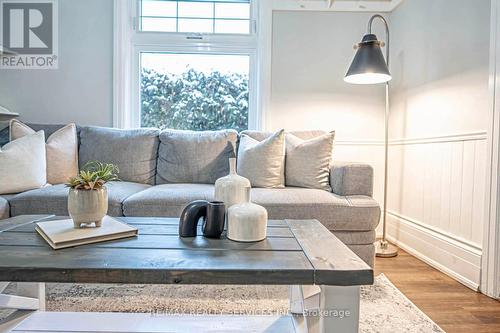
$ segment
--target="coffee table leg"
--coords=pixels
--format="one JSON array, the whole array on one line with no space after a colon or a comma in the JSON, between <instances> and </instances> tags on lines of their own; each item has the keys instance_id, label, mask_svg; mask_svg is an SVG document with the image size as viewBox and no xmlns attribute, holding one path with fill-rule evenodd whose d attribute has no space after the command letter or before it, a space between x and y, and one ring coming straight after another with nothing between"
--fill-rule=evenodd
<instances>
[{"instance_id":1,"label":"coffee table leg","mask_svg":"<svg viewBox=\"0 0 500 333\"><path fill-rule=\"evenodd\" d=\"M319 307L321 311L319 318L319 332L323 333L330 332L357 333L359 330L360 286L321 286L320 303Z\"/></svg>"},{"instance_id":2,"label":"coffee table leg","mask_svg":"<svg viewBox=\"0 0 500 333\"><path fill-rule=\"evenodd\" d=\"M290 311L293 314L304 314L307 309L319 309L319 295L321 291L320 287L315 285L293 285L289 287Z\"/></svg>"},{"instance_id":3,"label":"coffee table leg","mask_svg":"<svg viewBox=\"0 0 500 333\"><path fill-rule=\"evenodd\" d=\"M20 309L25 310L34 310L45 311L45 283L17 282L17 291L16 295L2 295L7 304L3 304L4 307Z\"/></svg>"},{"instance_id":4,"label":"coffee table leg","mask_svg":"<svg viewBox=\"0 0 500 333\"><path fill-rule=\"evenodd\" d=\"M290 286L290 310L292 314L304 314L306 318L308 333L357 333L359 329L360 288L356 286L343 287L339 286Z\"/></svg>"},{"instance_id":5,"label":"coffee table leg","mask_svg":"<svg viewBox=\"0 0 500 333\"><path fill-rule=\"evenodd\" d=\"M16 309L21 310L34 310L45 311L45 283L17 283L17 292L15 295L7 294L2 294L1 292L6 288L9 283L7 282L0 282L0 304L0 308Z\"/></svg>"}]
</instances>

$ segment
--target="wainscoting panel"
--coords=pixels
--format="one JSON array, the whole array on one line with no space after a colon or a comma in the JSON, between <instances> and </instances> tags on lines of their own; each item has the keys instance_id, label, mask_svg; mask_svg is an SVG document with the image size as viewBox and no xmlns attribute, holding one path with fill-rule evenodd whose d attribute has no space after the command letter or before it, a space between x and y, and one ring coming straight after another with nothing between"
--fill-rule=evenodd
<instances>
[{"instance_id":1,"label":"wainscoting panel","mask_svg":"<svg viewBox=\"0 0 500 333\"><path fill-rule=\"evenodd\" d=\"M388 225L389 239L405 250L475 290L479 284L481 265L481 257L485 203L486 149L486 132L473 132L436 137L391 140L389 152ZM336 141L334 159L338 161L364 162L373 165L375 172L374 197L382 206L383 192L383 141ZM381 235L380 224L376 234Z\"/></svg>"},{"instance_id":2,"label":"wainscoting panel","mask_svg":"<svg viewBox=\"0 0 500 333\"><path fill-rule=\"evenodd\" d=\"M389 233L392 239L405 249L472 288L476 288L479 283L482 236L485 204L484 200L486 163L486 132L475 132L442 137L392 141L390 146L389 191L388 208L389 216Z\"/></svg>"}]
</instances>

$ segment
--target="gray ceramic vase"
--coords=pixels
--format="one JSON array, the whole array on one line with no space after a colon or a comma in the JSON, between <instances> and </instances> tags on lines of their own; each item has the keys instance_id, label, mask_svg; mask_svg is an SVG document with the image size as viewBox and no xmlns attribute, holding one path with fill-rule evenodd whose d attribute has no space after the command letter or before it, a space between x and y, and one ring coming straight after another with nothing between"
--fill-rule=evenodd
<instances>
[{"instance_id":1,"label":"gray ceramic vase","mask_svg":"<svg viewBox=\"0 0 500 333\"><path fill-rule=\"evenodd\" d=\"M69 192L68 201L68 212L74 223L74 228L79 228L94 223L96 227L101 227L103 217L107 214L108 208L108 195L106 187L101 188L103 189L93 190L83 190L70 188Z\"/></svg>"}]
</instances>

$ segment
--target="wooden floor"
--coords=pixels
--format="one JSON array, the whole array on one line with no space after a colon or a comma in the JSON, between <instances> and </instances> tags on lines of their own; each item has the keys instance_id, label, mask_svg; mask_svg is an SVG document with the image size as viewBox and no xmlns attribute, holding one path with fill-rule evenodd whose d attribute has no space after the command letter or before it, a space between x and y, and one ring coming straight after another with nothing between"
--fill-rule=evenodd
<instances>
[{"instance_id":1,"label":"wooden floor","mask_svg":"<svg viewBox=\"0 0 500 333\"><path fill-rule=\"evenodd\" d=\"M404 293L408 298L444 330L448 333L489 333L493 332L500 333L500 302L473 291L405 252L401 251L397 258L377 258L375 265L375 274L384 273L398 289Z\"/></svg>"}]
</instances>

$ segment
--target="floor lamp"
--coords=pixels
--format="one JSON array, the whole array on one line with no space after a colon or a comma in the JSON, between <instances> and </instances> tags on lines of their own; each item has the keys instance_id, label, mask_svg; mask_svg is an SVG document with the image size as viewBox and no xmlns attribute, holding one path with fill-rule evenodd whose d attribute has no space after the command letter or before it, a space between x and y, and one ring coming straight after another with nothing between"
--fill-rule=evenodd
<instances>
[{"instance_id":1,"label":"floor lamp","mask_svg":"<svg viewBox=\"0 0 500 333\"><path fill-rule=\"evenodd\" d=\"M385 96L386 100L385 113L385 136L384 145L385 151L383 200L383 234L382 239L376 242L376 256L381 257L392 257L397 256L398 251L397 247L389 244L386 238L387 234L387 193L388 171L388 137L389 103L389 82L392 78L388 68L389 66L389 40L390 40L388 23L383 16L376 14L371 17L368 23L368 31L359 44L355 45L356 53L344 79L345 82L353 84L376 84L385 83ZM384 23L387 41L386 45L386 57L383 56L381 48L384 46L384 42L378 40L375 34L372 34L372 27L374 19L379 19Z\"/></svg>"}]
</instances>

